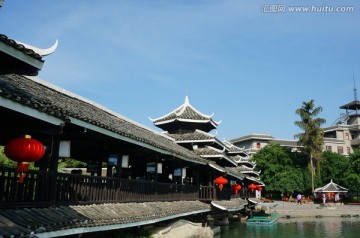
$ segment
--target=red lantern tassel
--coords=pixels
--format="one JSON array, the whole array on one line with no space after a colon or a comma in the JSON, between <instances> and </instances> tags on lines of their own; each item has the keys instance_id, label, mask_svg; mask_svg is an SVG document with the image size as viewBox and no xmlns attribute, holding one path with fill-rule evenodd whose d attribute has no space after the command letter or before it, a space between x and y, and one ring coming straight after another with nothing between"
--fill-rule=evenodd
<instances>
[{"instance_id":1,"label":"red lantern tassel","mask_svg":"<svg viewBox=\"0 0 360 238\"><path fill-rule=\"evenodd\" d=\"M25 177L24 173L28 171L29 165L30 164L25 162L22 162L18 163L18 165L16 169L16 172L20 173L19 179L18 181L19 183L23 183L24 179L24 175Z\"/></svg>"},{"instance_id":2,"label":"red lantern tassel","mask_svg":"<svg viewBox=\"0 0 360 238\"><path fill-rule=\"evenodd\" d=\"M223 188L223 184L219 184L219 188L221 192Z\"/></svg>"},{"instance_id":3,"label":"red lantern tassel","mask_svg":"<svg viewBox=\"0 0 360 238\"><path fill-rule=\"evenodd\" d=\"M24 179L24 173L21 173L18 180L19 183L23 183Z\"/></svg>"}]
</instances>

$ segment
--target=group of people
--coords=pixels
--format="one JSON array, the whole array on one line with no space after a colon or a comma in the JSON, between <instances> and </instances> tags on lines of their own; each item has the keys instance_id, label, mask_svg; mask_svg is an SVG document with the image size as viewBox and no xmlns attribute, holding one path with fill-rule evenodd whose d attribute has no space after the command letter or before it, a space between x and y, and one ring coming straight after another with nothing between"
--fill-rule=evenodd
<instances>
[{"instance_id":1,"label":"group of people","mask_svg":"<svg viewBox=\"0 0 360 238\"><path fill-rule=\"evenodd\" d=\"M299 193L296 198L297 200L297 204L303 205L302 204L302 195ZM335 203L339 202L340 200L339 193L337 193L334 195L334 199ZM322 193L322 200L323 204L326 204L326 194L324 193Z\"/></svg>"}]
</instances>

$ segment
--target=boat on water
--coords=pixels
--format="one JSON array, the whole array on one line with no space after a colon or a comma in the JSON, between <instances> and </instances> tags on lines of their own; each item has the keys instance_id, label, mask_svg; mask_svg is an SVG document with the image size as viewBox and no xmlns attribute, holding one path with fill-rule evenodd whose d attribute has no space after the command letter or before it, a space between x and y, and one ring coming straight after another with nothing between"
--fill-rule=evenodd
<instances>
[{"instance_id":1,"label":"boat on water","mask_svg":"<svg viewBox=\"0 0 360 238\"><path fill-rule=\"evenodd\" d=\"M255 211L251 211L250 215L246 222L249 225L271 225L277 222L278 218L279 218L280 214L275 211L271 211L278 205L276 204L269 204L259 203L256 205L261 207L262 209Z\"/></svg>"},{"instance_id":2,"label":"boat on water","mask_svg":"<svg viewBox=\"0 0 360 238\"><path fill-rule=\"evenodd\" d=\"M273 212L269 213L257 213L255 214L251 217L246 220L246 223L249 225L271 225L277 222L278 219L280 214L276 212Z\"/></svg>"}]
</instances>

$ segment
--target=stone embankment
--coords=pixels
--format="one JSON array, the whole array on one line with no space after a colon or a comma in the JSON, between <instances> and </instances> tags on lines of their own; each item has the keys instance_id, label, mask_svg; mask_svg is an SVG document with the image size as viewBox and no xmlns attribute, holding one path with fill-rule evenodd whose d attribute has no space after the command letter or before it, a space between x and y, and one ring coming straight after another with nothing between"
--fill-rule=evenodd
<instances>
[{"instance_id":1,"label":"stone embankment","mask_svg":"<svg viewBox=\"0 0 360 238\"><path fill-rule=\"evenodd\" d=\"M272 210L276 210L279 213L281 217L288 218L297 217L295 218L316 217L360 217L360 205L353 205L333 204L329 204L323 205L311 203L304 203L301 205L299 205L294 202L273 201L275 202L273 203L278 205Z\"/></svg>"}]
</instances>

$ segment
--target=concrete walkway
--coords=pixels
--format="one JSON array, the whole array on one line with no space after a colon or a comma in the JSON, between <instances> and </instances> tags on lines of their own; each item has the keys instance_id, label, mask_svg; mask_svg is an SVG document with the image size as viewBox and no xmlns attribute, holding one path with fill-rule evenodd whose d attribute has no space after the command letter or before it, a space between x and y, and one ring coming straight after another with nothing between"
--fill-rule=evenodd
<instances>
[{"instance_id":1,"label":"concrete walkway","mask_svg":"<svg viewBox=\"0 0 360 238\"><path fill-rule=\"evenodd\" d=\"M360 217L360 205L353 205L331 204L327 204L324 206L319 204L307 203L300 205L298 205L294 202L273 201L277 206L271 210L277 211L281 217Z\"/></svg>"}]
</instances>

